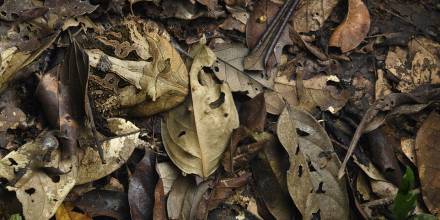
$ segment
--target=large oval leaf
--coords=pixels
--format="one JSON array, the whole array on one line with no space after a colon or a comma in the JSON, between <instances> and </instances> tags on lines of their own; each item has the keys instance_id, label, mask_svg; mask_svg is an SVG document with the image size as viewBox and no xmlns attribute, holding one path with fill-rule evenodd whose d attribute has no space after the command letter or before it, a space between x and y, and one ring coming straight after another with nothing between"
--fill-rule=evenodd
<instances>
[{"instance_id":1,"label":"large oval leaf","mask_svg":"<svg viewBox=\"0 0 440 220\"><path fill-rule=\"evenodd\" d=\"M334 152L331 142L325 131L311 115L301 110L287 106L279 117L277 128L277 134L280 141L288 153L290 158L290 167L287 173L287 181L289 193L305 219L311 219L318 216L322 219L349 219L349 213L348 196L346 191L345 180L339 180L337 175L340 163Z\"/></svg>"},{"instance_id":2,"label":"large oval leaf","mask_svg":"<svg viewBox=\"0 0 440 220\"><path fill-rule=\"evenodd\" d=\"M173 162L184 172L196 174L203 177L207 177L215 171L218 166L227 145L233 129L239 126L239 122L238 115L231 92L227 84L217 84L211 75L204 72L203 67L212 66L216 58L214 53L210 49L204 45L198 45L192 52L194 59L190 72L191 100L187 100L186 104L172 110L166 115L165 120L162 124L162 137L165 148Z\"/></svg>"}]
</instances>

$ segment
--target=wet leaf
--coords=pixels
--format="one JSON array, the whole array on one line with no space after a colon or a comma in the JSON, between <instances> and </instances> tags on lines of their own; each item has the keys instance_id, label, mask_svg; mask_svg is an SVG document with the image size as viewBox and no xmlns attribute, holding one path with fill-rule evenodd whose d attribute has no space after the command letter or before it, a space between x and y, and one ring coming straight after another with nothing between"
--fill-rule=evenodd
<instances>
[{"instance_id":1,"label":"wet leaf","mask_svg":"<svg viewBox=\"0 0 440 220\"><path fill-rule=\"evenodd\" d=\"M215 60L215 55L210 49L203 45L200 45L193 50L194 58L190 73L191 99L184 104L168 112L162 124L162 136L165 147L172 161L183 171L187 173L193 173L205 178L214 172L218 166L228 143L228 140L234 128L238 127L239 122L238 115L229 87L225 84L217 84L214 80L212 76L202 70L203 67L212 65Z\"/></svg>"},{"instance_id":2,"label":"wet leaf","mask_svg":"<svg viewBox=\"0 0 440 220\"><path fill-rule=\"evenodd\" d=\"M345 180L339 180L337 175L340 163L334 152L331 142L325 131L312 116L305 112L296 108L286 107L278 120L277 131L278 138L288 153L290 158L290 167L287 173L287 184L291 197L301 213L303 217L308 219L315 215L319 215L321 219L349 219L348 197L345 185Z\"/></svg>"},{"instance_id":3,"label":"wet leaf","mask_svg":"<svg viewBox=\"0 0 440 220\"><path fill-rule=\"evenodd\" d=\"M130 179L128 191L128 200L130 207L130 212L132 220L150 219L153 217L154 199L154 190L156 186L157 182L157 176L156 172L154 168L155 157L150 151L146 150L143 159L137 164L136 169L133 175Z\"/></svg>"},{"instance_id":4,"label":"wet leaf","mask_svg":"<svg viewBox=\"0 0 440 220\"><path fill-rule=\"evenodd\" d=\"M440 213L440 202L439 200L440 186L436 180L437 175L439 172L440 168L438 165L438 160L439 154L437 153L438 149L438 138L440 134L440 116L437 112L432 112L426 120L425 120L417 133L416 139L416 143L417 165L420 179L423 198L424 201L429 210L434 214Z\"/></svg>"},{"instance_id":5,"label":"wet leaf","mask_svg":"<svg viewBox=\"0 0 440 220\"><path fill-rule=\"evenodd\" d=\"M79 200L74 202L75 206L79 208L87 214L93 217L98 216L102 216L111 217L115 219L120 220L130 219L129 215L130 211L127 199L127 194L123 192L110 191L106 190L93 190L82 195Z\"/></svg>"},{"instance_id":6,"label":"wet leaf","mask_svg":"<svg viewBox=\"0 0 440 220\"><path fill-rule=\"evenodd\" d=\"M348 10L347 15L343 23L340 24L332 34L329 41L329 46L338 47L344 53L354 49L362 42L367 35L369 31L370 27L370 17L368 9L365 5L362 0L348 0Z\"/></svg>"}]
</instances>

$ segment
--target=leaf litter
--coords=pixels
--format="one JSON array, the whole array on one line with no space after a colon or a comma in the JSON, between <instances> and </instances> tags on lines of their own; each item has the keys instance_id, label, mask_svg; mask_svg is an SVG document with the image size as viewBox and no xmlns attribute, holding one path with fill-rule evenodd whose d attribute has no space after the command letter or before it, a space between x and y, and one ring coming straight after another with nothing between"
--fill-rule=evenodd
<instances>
[{"instance_id":1,"label":"leaf litter","mask_svg":"<svg viewBox=\"0 0 440 220\"><path fill-rule=\"evenodd\" d=\"M438 4L430 0L420 2L337 0L280 1L274 0L119 0L105 1L73 0L5 0L0 2L0 213L1 219L195 219L436 219L440 214L437 174L439 107L440 96Z\"/></svg>"}]
</instances>

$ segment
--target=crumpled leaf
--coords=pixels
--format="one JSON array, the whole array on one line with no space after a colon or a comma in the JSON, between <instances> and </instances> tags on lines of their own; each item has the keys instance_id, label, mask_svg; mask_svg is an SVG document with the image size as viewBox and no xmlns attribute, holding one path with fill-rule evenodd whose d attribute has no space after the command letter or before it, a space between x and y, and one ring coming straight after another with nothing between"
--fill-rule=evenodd
<instances>
[{"instance_id":1,"label":"crumpled leaf","mask_svg":"<svg viewBox=\"0 0 440 220\"><path fill-rule=\"evenodd\" d=\"M25 20L26 20L40 16L47 12L47 9L33 5L31 0L4 0L0 6L0 19L8 21Z\"/></svg>"},{"instance_id":2,"label":"crumpled leaf","mask_svg":"<svg viewBox=\"0 0 440 220\"><path fill-rule=\"evenodd\" d=\"M139 133L140 129L131 122L121 118L111 118L107 120L109 130L117 135L121 135L121 137L109 139L103 142L102 146L106 160L105 164L98 160L99 156L98 152L91 147L87 147L85 150L84 156L81 161L76 180L76 184L79 185L96 180L108 175L113 172L125 163L133 152L136 147L137 146L143 143L143 141L139 139Z\"/></svg>"},{"instance_id":3,"label":"crumpled leaf","mask_svg":"<svg viewBox=\"0 0 440 220\"><path fill-rule=\"evenodd\" d=\"M339 0L331 0L327 1L315 0L308 0L300 4L294 14L292 20L294 29L299 33L306 33L312 31L316 31L320 29L323 25L325 21L330 15L337 4L338 4Z\"/></svg>"},{"instance_id":4,"label":"crumpled leaf","mask_svg":"<svg viewBox=\"0 0 440 220\"><path fill-rule=\"evenodd\" d=\"M45 38L41 40L41 44L38 45L34 45L36 49L29 51L20 51L17 46L11 47L4 50L0 51L0 92L5 90L4 89L8 86L9 82L14 76L17 72L29 64L34 60L54 42L58 35L58 33L50 35Z\"/></svg>"},{"instance_id":5,"label":"crumpled leaf","mask_svg":"<svg viewBox=\"0 0 440 220\"><path fill-rule=\"evenodd\" d=\"M154 168L155 159L154 155L150 151L146 150L143 159L137 164L136 169L134 173L131 177L129 182L128 195L128 200L130 208L131 219L136 220L146 219L150 219L153 217L154 199L154 191L157 181L157 176L156 172Z\"/></svg>"},{"instance_id":6,"label":"crumpled leaf","mask_svg":"<svg viewBox=\"0 0 440 220\"><path fill-rule=\"evenodd\" d=\"M246 92L247 95L252 98L263 91L262 85L254 79L249 75L244 73L243 61L244 57L249 53L249 49L240 44L223 44L218 46L213 50L218 58L223 61L216 60L214 67L214 72L217 78L227 83L233 92Z\"/></svg>"},{"instance_id":7,"label":"crumpled leaf","mask_svg":"<svg viewBox=\"0 0 440 220\"><path fill-rule=\"evenodd\" d=\"M265 93L266 105L267 110L269 113L279 115L284 108L286 102L292 105L298 106L308 111L312 111L315 107L319 107L323 111L329 111L332 113L338 112L345 104L348 100L350 93L346 90L341 90L332 85L328 85L328 82L339 82L339 78L333 75L328 76L324 75L319 75L306 80L302 80L302 85L298 83L300 80L291 80L282 75L275 78L275 84L273 90ZM298 89L302 87L304 94L298 94Z\"/></svg>"},{"instance_id":8,"label":"crumpled leaf","mask_svg":"<svg viewBox=\"0 0 440 220\"><path fill-rule=\"evenodd\" d=\"M84 157L78 157L75 153L70 160L60 160L60 152L56 150L52 152L53 148L51 146L55 137L44 135L36 140L28 143L20 147L17 151L13 151L0 160L0 178L4 178L12 182L18 178L18 182L12 186L8 187L8 189L16 192L17 197L23 206L23 213L26 219L48 219L55 214L58 207L63 201L73 186L93 181L103 177L111 173L124 164L133 151L135 146L139 144L138 133L128 135L102 142L106 156L108 156L107 164L102 164L96 151L89 147L86 148ZM118 118L108 120L110 130L118 135L121 135L140 130L135 126L126 120ZM56 168L65 173L60 175L50 176L39 170L44 167L49 167ZM25 173L22 177L16 176L20 173ZM47 156L51 156L48 161L44 160Z\"/></svg>"},{"instance_id":9,"label":"crumpled leaf","mask_svg":"<svg viewBox=\"0 0 440 220\"><path fill-rule=\"evenodd\" d=\"M98 216L104 216L111 217L115 219L120 220L130 219L129 215L130 211L127 198L127 194L125 192L121 192L105 190L93 190L82 195L78 200L74 202L75 206L79 208L87 214L93 217Z\"/></svg>"},{"instance_id":10,"label":"crumpled leaf","mask_svg":"<svg viewBox=\"0 0 440 220\"><path fill-rule=\"evenodd\" d=\"M439 176L440 168L438 161L439 160L438 147L438 138L440 134L440 115L433 111L426 120L425 120L417 133L416 140L417 165L420 179L423 198L424 201L429 210L434 214L440 213L440 185L438 180L437 182L437 177Z\"/></svg>"},{"instance_id":11,"label":"crumpled leaf","mask_svg":"<svg viewBox=\"0 0 440 220\"><path fill-rule=\"evenodd\" d=\"M145 22L134 20L127 20L123 23L130 32L130 39L134 42L132 46L141 59L137 61L119 59L108 55L98 49L87 50L90 57L90 65L100 70L107 72L113 72L133 85L122 88L119 92L119 97L121 106L131 108L131 113L135 116L149 116L172 108L183 102L185 97L188 93L188 73L182 59L179 54L165 37L160 34L156 24L149 22Z\"/></svg>"},{"instance_id":12,"label":"crumpled leaf","mask_svg":"<svg viewBox=\"0 0 440 220\"><path fill-rule=\"evenodd\" d=\"M369 31L370 25L370 17L368 9L365 5L362 0L348 0L348 10L347 15L343 23L340 24L332 34L329 41L329 46L339 47L343 53L347 52L357 47L364 39L367 35Z\"/></svg>"},{"instance_id":13,"label":"crumpled leaf","mask_svg":"<svg viewBox=\"0 0 440 220\"><path fill-rule=\"evenodd\" d=\"M399 47L390 48L385 61L385 65L388 71L390 72L400 80L396 88L402 92L409 92L418 86L425 84L440 84L440 76L437 74L440 69L440 59L438 55L440 51L440 45L437 43L427 38L422 37L418 37L411 40L408 44L408 51Z\"/></svg>"},{"instance_id":14,"label":"crumpled leaf","mask_svg":"<svg viewBox=\"0 0 440 220\"><path fill-rule=\"evenodd\" d=\"M238 115L229 87L225 84L216 84L212 76L204 72L203 67L212 65L215 60L215 54L207 47L203 45L199 45L191 51L194 58L190 73L191 99L184 104L172 110L166 115L161 127L164 146L172 161L183 171L187 173L193 173L205 178L214 172L218 166L228 143L229 138L234 128L238 127L239 122Z\"/></svg>"},{"instance_id":15,"label":"crumpled leaf","mask_svg":"<svg viewBox=\"0 0 440 220\"><path fill-rule=\"evenodd\" d=\"M43 2L45 7L49 8L49 17L48 21L49 27L55 28L58 25L63 22L68 18L75 17L90 13L97 9L99 5L93 5L88 2L90 1L80 0L47 0Z\"/></svg>"},{"instance_id":16,"label":"crumpled leaf","mask_svg":"<svg viewBox=\"0 0 440 220\"><path fill-rule=\"evenodd\" d=\"M301 110L287 106L279 118L277 126L277 134L280 141L288 153L290 158L290 168L287 174L287 185L291 196L295 204L305 219L311 219L317 215L322 219L349 219L349 214L348 197L345 184L345 180L338 179L338 171L340 163L335 153L330 140L325 131L312 116Z\"/></svg>"}]
</instances>

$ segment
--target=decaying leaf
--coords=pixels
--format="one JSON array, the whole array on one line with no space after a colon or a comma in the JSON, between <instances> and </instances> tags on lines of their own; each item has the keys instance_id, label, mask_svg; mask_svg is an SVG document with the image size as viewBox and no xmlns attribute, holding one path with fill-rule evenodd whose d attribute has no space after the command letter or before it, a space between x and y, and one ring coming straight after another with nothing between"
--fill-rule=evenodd
<instances>
[{"instance_id":1,"label":"decaying leaf","mask_svg":"<svg viewBox=\"0 0 440 220\"><path fill-rule=\"evenodd\" d=\"M139 133L135 132L140 130L131 122L121 118L109 118L107 122L110 130L117 135L121 135L121 137L110 139L103 142L102 146L106 160L106 164L102 164L101 160L97 160L99 156L98 152L90 147L85 148L84 156L81 160L79 166L78 175L76 181L76 185L82 184L96 180L108 175L113 172L125 163L137 146L142 144L144 142L139 139Z\"/></svg>"},{"instance_id":2,"label":"decaying leaf","mask_svg":"<svg viewBox=\"0 0 440 220\"><path fill-rule=\"evenodd\" d=\"M336 87L328 83L331 82L339 82L339 79L333 75L328 76L320 75L314 77L306 80L302 80L302 85L298 83L298 80L291 80L282 75L275 78L275 83L273 91L268 92L265 94L266 100L266 107L268 112L277 115L281 113L284 108L286 102L292 105L298 106L308 111L310 111L317 107L324 111L329 111L332 113L336 113L344 106L348 99L350 93L345 90L340 90ZM303 88L302 90L304 94L299 95L298 90L299 88Z\"/></svg>"},{"instance_id":3,"label":"decaying leaf","mask_svg":"<svg viewBox=\"0 0 440 220\"><path fill-rule=\"evenodd\" d=\"M422 125L417 133L416 140L416 144L417 164L421 185L423 199L429 210L434 214L440 214L440 188L439 181L437 180L440 169L438 162L439 158L438 149L439 147L438 142L438 138L440 134L440 116L437 112L432 112Z\"/></svg>"},{"instance_id":4,"label":"decaying leaf","mask_svg":"<svg viewBox=\"0 0 440 220\"><path fill-rule=\"evenodd\" d=\"M160 34L156 24L152 22L143 22L132 18L124 22L125 27L130 33L130 41L133 41L132 46L141 60L137 61L128 60L124 60L107 55L99 49L87 50L90 57L90 65L102 71L115 73L133 85L122 88L119 92L119 97L121 106L131 108L131 113L136 116L149 116L172 108L183 102L188 92L188 73L181 57L171 44L166 37Z\"/></svg>"},{"instance_id":5,"label":"decaying leaf","mask_svg":"<svg viewBox=\"0 0 440 220\"><path fill-rule=\"evenodd\" d=\"M136 220L146 219L150 219L153 217L154 197L154 191L157 181L157 176L156 172L154 168L155 157L150 151L146 150L143 159L137 164L136 169L133 175L130 179L128 191L128 200L130 208L131 219Z\"/></svg>"},{"instance_id":6,"label":"decaying leaf","mask_svg":"<svg viewBox=\"0 0 440 220\"><path fill-rule=\"evenodd\" d=\"M15 191L19 200L23 206L23 212L26 219L48 219L55 214L55 212L74 185L77 185L93 181L109 174L121 166L128 158L134 149L140 142L138 138L139 132L106 141L103 142L103 147L108 160L107 164L102 164L96 151L87 146L83 157L78 157L75 153L70 160L60 160L60 153L56 148L58 144L54 136L49 134L44 134L35 141L26 144L20 147L17 151L13 151L0 160L0 177L16 183L8 189ZM121 135L140 130L131 123L119 118L109 119L109 128L118 135ZM57 169L59 173L50 176L41 168L53 168ZM20 173L25 175L18 176Z\"/></svg>"},{"instance_id":7,"label":"decaying leaf","mask_svg":"<svg viewBox=\"0 0 440 220\"><path fill-rule=\"evenodd\" d=\"M29 51L20 51L18 47L11 47L4 50L0 51L0 91L4 91L4 90L8 85L10 81L14 76L17 72L29 64L33 61L54 42L58 35L58 33L47 36L47 37L41 40L41 44L37 46L35 50Z\"/></svg>"},{"instance_id":8,"label":"decaying leaf","mask_svg":"<svg viewBox=\"0 0 440 220\"><path fill-rule=\"evenodd\" d=\"M287 183L290 195L304 218L309 219L317 215L322 219L349 219L348 197L345 185L345 180L339 180L337 175L340 163L334 152L331 142L325 131L312 116L301 110L287 106L279 118L277 128L277 134L280 141L288 153L290 158L290 168L287 174Z\"/></svg>"},{"instance_id":9,"label":"decaying leaf","mask_svg":"<svg viewBox=\"0 0 440 220\"><path fill-rule=\"evenodd\" d=\"M390 48L387 55L385 62L387 70L400 80L396 88L403 92L409 92L418 86L425 84L440 84L440 77L438 73L440 70L440 59L438 55L440 48L439 44L427 38L422 37L418 37L411 40L408 44L408 51L400 47Z\"/></svg>"},{"instance_id":10,"label":"decaying leaf","mask_svg":"<svg viewBox=\"0 0 440 220\"><path fill-rule=\"evenodd\" d=\"M16 129L18 126L26 121L26 116L24 112L20 109L16 107L12 106L7 106L1 110L0 113L0 131L6 131L9 129Z\"/></svg>"},{"instance_id":11,"label":"decaying leaf","mask_svg":"<svg viewBox=\"0 0 440 220\"><path fill-rule=\"evenodd\" d=\"M364 39L367 35L369 31L370 27L370 17L368 9L362 0L348 0L348 10L347 15L343 23L340 24L333 33L329 41L329 46L339 47L343 53L347 52L357 47Z\"/></svg>"},{"instance_id":12,"label":"decaying leaf","mask_svg":"<svg viewBox=\"0 0 440 220\"><path fill-rule=\"evenodd\" d=\"M227 83L233 92L245 92L250 97L254 97L263 90L262 85L257 81L250 76L244 73L243 61L244 57L248 54L249 50L248 48L244 47L244 45L236 44L228 45L230 44L224 44L217 46L214 50L215 54L219 59L215 61L214 68L214 72L217 78Z\"/></svg>"},{"instance_id":13,"label":"decaying leaf","mask_svg":"<svg viewBox=\"0 0 440 220\"><path fill-rule=\"evenodd\" d=\"M306 33L312 31L316 31L320 29L323 25L325 21L330 15L337 4L338 4L339 0L331 0L327 1L315 0L308 0L301 3L293 16L294 17L292 20L294 29L299 33Z\"/></svg>"},{"instance_id":14,"label":"decaying leaf","mask_svg":"<svg viewBox=\"0 0 440 220\"><path fill-rule=\"evenodd\" d=\"M79 208L87 214L93 217L98 216L102 216L111 217L115 219L120 220L130 219L129 213L130 213L129 207L127 199L127 194L123 192L110 191L106 190L93 190L82 195L78 200L74 202L75 206Z\"/></svg>"},{"instance_id":15,"label":"decaying leaf","mask_svg":"<svg viewBox=\"0 0 440 220\"><path fill-rule=\"evenodd\" d=\"M283 157L285 152L272 135L270 142L269 141L258 155L258 157L251 162L251 167L256 186L256 192L264 202L271 215L275 217L275 219L283 219L287 220L292 219L294 211L293 207L294 205L290 198L286 183L286 172L288 165L287 157Z\"/></svg>"},{"instance_id":16,"label":"decaying leaf","mask_svg":"<svg viewBox=\"0 0 440 220\"><path fill-rule=\"evenodd\" d=\"M202 70L203 67L212 65L216 58L214 53L207 47L201 44L196 47L192 52L194 59L190 73L191 100L188 99L186 103L168 112L162 124L162 136L165 148L173 162L183 171L187 173L193 173L203 177L207 177L215 171L219 164L223 154L227 146L229 138L234 128L238 127L239 122L238 115L231 93L227 84L217 84L214 80L212 76Z\"/></svg>"}]
</instances>

